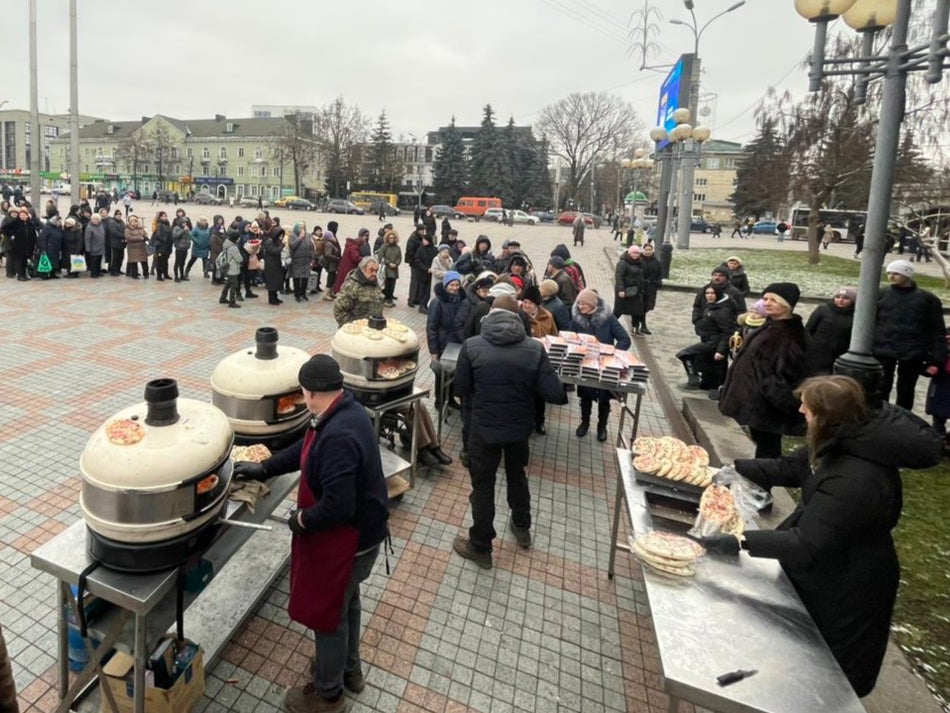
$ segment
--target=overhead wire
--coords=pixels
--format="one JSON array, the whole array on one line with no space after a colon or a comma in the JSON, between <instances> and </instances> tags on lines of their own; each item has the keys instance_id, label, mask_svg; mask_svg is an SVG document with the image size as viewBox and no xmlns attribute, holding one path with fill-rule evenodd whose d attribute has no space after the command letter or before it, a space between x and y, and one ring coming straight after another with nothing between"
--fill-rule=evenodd
<instances>
[{"instance_id":1,"label":"overhead wire","mask_svg":"<svg viewBox=\"0 0 950 713\"><path fill-rule=\"evenodd\" d=\"M610 25L606 26L582 14L577 10L571 8L570 5L566 4L567 0L540 0L545 4L558 11L570 17L579 23L610 39L626 45L628 41L625 33Z\"/></svg>"}]
</instances>

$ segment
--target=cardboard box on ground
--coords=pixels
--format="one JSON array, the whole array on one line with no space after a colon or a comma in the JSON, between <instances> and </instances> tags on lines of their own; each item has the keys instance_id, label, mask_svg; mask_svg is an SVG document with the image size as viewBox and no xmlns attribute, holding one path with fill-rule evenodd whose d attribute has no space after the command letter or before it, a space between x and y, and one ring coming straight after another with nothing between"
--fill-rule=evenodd
<instances>
[{"instance_id":1,"label":"cardboard box on ground","mask_svg":"<svg viewBox=\"0 0 950 713\"><path fill-rule=\"evenodd\" d=\"M177 674L169 688L158 688L153 684L154 678L150 675L146 676L145 707L146 713L188 713L204 694L205 684L203 661L203 649L185 639L185 645L194 649L194 654L184 669ZM119 713L131 713L134 709L133 686L134 657L117 650L103 668L106 682L113 694ZM105 693L102 691L100 710L104 713L112 713Z\"/></svg>"}]
</instances>

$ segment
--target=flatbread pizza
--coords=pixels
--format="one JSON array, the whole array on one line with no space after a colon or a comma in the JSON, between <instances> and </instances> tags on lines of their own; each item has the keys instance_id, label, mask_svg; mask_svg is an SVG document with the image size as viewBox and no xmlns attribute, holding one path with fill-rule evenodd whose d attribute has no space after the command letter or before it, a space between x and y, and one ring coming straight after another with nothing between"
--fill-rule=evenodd
<instances>
[{"instance_id":1,"label":"flatbread pizza","mask_svg":"<svg viewBox=\"0 0 950 713\"><path fill-rule=\"evenodd\" d=\"M116 419L107 423L105 427L105 432L110 443L117 445L132 445L142 440L145 435L145 430L143 425L137 421L130 419Z\"/></svg>"}]
</instances>

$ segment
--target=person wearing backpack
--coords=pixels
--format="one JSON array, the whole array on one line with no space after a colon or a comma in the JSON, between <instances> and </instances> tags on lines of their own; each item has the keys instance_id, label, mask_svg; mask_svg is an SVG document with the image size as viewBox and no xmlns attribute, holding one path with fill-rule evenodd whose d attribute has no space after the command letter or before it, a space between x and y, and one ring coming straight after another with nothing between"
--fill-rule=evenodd
<instances>
[{"instance_id":1,"label":"person wearing backpack","mask_svg":"<svg viewBox=\"0 0 950 713\"><path fill-rule=\"evenodd\" d=\"M564 268L574 285L575 289L578 293L586 287L586 280L581 266L573 259L567 245L562 243L555 246L555 248L551 251L550 256L559 256L564 260L565 268Z\"/></svg>"}]
</instances>

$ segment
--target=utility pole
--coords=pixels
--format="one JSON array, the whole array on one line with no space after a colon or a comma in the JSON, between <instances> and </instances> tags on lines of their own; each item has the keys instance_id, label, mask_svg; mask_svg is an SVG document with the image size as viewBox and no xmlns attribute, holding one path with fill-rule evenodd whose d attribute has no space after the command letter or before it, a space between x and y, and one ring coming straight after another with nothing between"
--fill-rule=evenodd
<instances>
[{"instance_id":1,"label":"utility pole","mask_svg":"<svg viewBox=\"0 0 950 713\"><path fill-rule=\"evenodd\" d=\"M37 7L36 0L30 0L29 9L29 18L30 78L30 120L31 124L30 139L30 158L29 162L30 176L30 201L37 213L41 213L40 198L40 160L44 145L45 137L39 120L38 101L37 58Z\"/></svg>"},{"instance_id":2,"label":"utility pole","mask_svg":"<svg viewBox=\"0 0 950 713\"><path fill-rule=\"evenodd\" d=\"M78 50L77 27L77 0L70 0L69 8L70 16L70 142L69 161L70 183L71 188L70 195L71 205L79 204L80 168L79 145L78 81Z\"/></svg>"}]
</instances>

